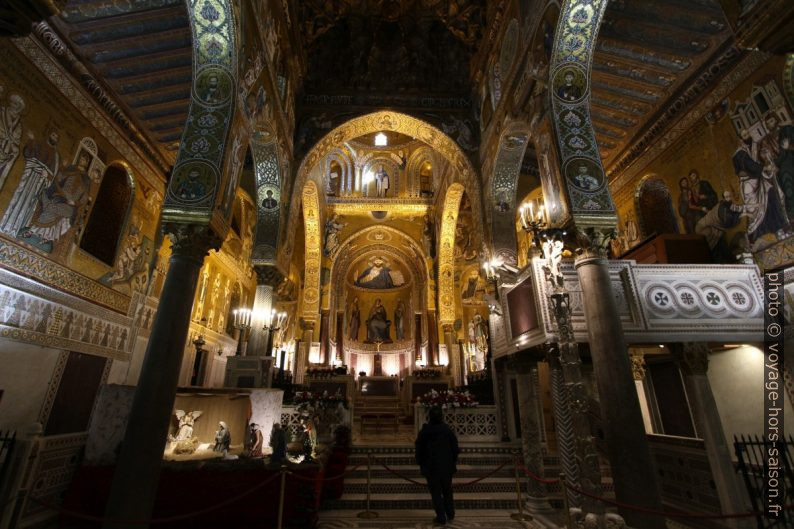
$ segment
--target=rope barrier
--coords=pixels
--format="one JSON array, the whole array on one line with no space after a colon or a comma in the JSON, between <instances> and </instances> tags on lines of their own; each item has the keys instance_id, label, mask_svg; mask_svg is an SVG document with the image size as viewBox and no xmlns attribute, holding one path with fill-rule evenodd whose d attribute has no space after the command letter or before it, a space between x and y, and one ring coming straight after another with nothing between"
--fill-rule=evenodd
<instances>
[{"instance_id":1,"label":"rope barrier","mask_svg":"<svg viewBox=\"0 0 794 529\"><path fill-rule=\"evenodd\" d=\"M592 494L578 488L571 484L566 480L565 485L573 491L593 499L621 508L649 514L672 518L715 519L750 518L750 517L765 516L764 512L750 512L725 514L719 513L703 513L664 511L650 509L606 498ZM542 484L551 485L560 483L561 479L544 479L539 477L527 469L523 465L519 467L528 477ZM794 509L794 505L786 505L783 510L790 510Z\"/></svg>"},{"instance_id":2,"label":"rope barrier","mask_svg":"<svg viewBox=\"0 0 794 529\"><path fill-rule=\"evenodd\" d=\"M510 463L509 459L485 475L475 479L469 482L453 484L453 488L464 487L470 486L480 482L492 476ZM389 472L398 477L413 484L424 486L424 483L414 480L399 473L381 461L376 460L376 462Z\"/></svg>"},{"instance_id":3,"label":"rope barrier","mask_svg":"<svg viewBox=\"0 0 794 529\"><path fill-rule=\"evenodd\" d=\"M346 470L334 476L324 478L320 481L331 481L343 478L344 476L349 474L357 470L361 465L357 465L354 467ZM316 481L316 478L306 477L302 476L292 471L288 471L288 474L300 480L305 481Z\"/></svg>"},{"instance_id":4,"label":"rope barrier","mask_svg":"<svg viewBox=\"0 0 794 529\"><path fill-rule=\"evenodd\" d=\"M548 485L552 485L560 483L560 479L547 479L541 478L527 469L523 465L519 465L519 467L524 473L528 477L542 484Z\"/></svg>"},{"instance_id":5,"label":"rope barrier","mask_svg":"<svg viewBox=\"0 0 794 529\"><path fill-rule=\"evenodd\" d=\"M139 520L115 518L110 518L91 515L58 506L35 497L31 496L30 499L46 508L67 516L88 521L133 524L140 525L165 523L187 519L208 513L234 503L239 500L252 494L280 476L282 473L277 473L241 494L218 503L212 506L190 513L146 520Z\"/></svg>"}]
</instances>

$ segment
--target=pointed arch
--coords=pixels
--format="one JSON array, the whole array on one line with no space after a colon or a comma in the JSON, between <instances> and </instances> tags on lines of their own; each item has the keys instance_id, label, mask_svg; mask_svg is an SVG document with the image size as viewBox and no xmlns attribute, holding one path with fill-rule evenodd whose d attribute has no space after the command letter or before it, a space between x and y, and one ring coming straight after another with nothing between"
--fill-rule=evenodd
<instances>
[{"instance_id":1,"label":"pointed arch","mask_svg":"<svg viewBox=\"0 0 794 529\"><path fill-rule=\"evenodd\" d=\"M238 40L237 30L238 24L231 0L217 0L211 3L200 0L187 0L187 8L194 46L192 59L193 71L190 108L177 157L165 198L162 214L164 224L175 223L209 223L221 212L214 207L219 189L223 182L224 164L233 149L227 149L231 128L237 114ZM218 229L222 231L225 221L221 219Z\"/></svg>"},{"instance_id":2,"label":"pointed arch","mask_svg":"<svg viewBox=\"0 0 794 529\"><path fill-rule=\"evenodd\" d=\"M116 262L125 229L131 233L139 234L141 226L128 226L134 198L135 184L134 179L127 165L122 162L112 162L106 168L95 199L80 239L79 245L81 249L109 266L113 266Z\"/></svg>"},{"instance_id":3,"label":"pointed arch","mask_svg":"<svg viewBox=\"0 0 794 529\"><path fill-rule=\"evenodd\" d=\"M529 138L529 126L525 123L515 122L507 125L500 138L489 189L490 197L488 212L491 221L493 253L505 262L515 265L517 261L517 243L515 226L516 204L516 196L521 167Z\"/></svg>"},{"instance_id":4,"label":"pointed arch","mask_svg":"<svg viewBox=\"0 0 794 529\"><path fill-rule=\"evenodd\" d=\"M321 251L321 214L318 187L314 180L309 180L303 187L300 196L302 202L303 218L305 229L304 289L303 294L303 319L310 321L314 321L318 319L320 311L320 273L322 256Z\"/></svg>"},{"instance_id":5,"label":"pointed arch","mask_svg":"<svg viewBox=\"0 0 794 529\"><path fill-rule=\"evenodd\" d=\"M441 223L441 233L439 243L438 279L439 283L439 320L442 325L455 323L455 305L454 274L455 262L454 258L455 232L462 197L465 189L461 183L454 183L448 187L444 200Z\"/></svg>"},{"instance_id":6,"label":"pointed arch","mask_svg":"<svg viewBox=\"0 0 794 529\"><path fill-rule=\"evenodd\" d=\"M274 135L257 132L252 135L250 150L253 162L256 190L256 196L252 197L256 202L257 215L255 240L252 253L252 265L274 265L276 261L276 251L279 242L281 213L282 209L282 181L278 147Z\"/></svg>"},{"instance_id":7,"label":"pointed arch","mask_svg":"<svg viewBox=\"0 0 794 529\"><path fill-rule=\"evenodd\" d=\"M617 215L601 160L590 114L591 76L593 55L600 26L609 0L590 0L586 2L575 0L564 0L561 5L549 70L553 119L572 215L578 228L595 228L614 229L617 223Z\"/></svg>"},{"instance_id":8,"label":"pointed arch","mask_svg":"<svg viewBox=\"0 0 794 529\"><path fill-rule=\"evenodd\" d=\"M454 140L437 128L426 122L403 113L388 111L379 111L352 119L332 130L316 143L302 161L296 175L295 189L302 189L309 178L316 178L316 174L312 174L312 170L332 151L350 140L366 134L381 131L395 131L416 138L432 146L452 167L453 181L462 185L471 199L475 225L483 225L483 209L482 195L478 175L467 156ZM290 216L287 226L287 234L294 234L298 219L294 212L298 211L298 202L302 197L294 192L290 209ZM278 255L279 263L288 263L291 258L292 248L286 243Z\"/></svg>"}]
</instances>

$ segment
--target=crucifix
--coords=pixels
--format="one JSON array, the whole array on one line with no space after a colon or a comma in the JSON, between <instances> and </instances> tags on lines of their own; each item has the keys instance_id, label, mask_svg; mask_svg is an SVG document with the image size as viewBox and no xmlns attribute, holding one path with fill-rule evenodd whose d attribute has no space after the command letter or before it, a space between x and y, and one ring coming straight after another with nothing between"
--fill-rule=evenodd
<instances>
[{"instance_id":1,"label":"crucifix","mask_svg":"<svg viewBox=\"0 0 794 529\"><path fill-rule=\"evenodd\" d=\"M380 352L380 347L383 341L379 338L374 341L376 348L376 353L374 357L373 376L382 376L382 358Z\"/></svg>"}]
</instances>

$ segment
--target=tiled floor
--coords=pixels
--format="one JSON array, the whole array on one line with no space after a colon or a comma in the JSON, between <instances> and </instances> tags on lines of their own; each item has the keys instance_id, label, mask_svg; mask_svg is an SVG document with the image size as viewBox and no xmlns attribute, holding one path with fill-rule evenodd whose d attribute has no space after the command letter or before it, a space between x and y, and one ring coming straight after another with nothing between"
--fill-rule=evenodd
<instances>
[{"instance_id":1,"label":"tiled floor","mask_svg":"<svg viewBox=\"0 0 794 529\"><path fill-rule=\"evenodd\" d=\"M440 527L432 523L433 515L432 511L381 511L376 519L358 519L356 511L330 511L321 513L318 529L422 529ZM450 529L541 529L545 526L534 521L524 522L512 520L508 511L482 511L468 510L459 512L455 520L443 526Z\"/></svg>"}]
</instances>

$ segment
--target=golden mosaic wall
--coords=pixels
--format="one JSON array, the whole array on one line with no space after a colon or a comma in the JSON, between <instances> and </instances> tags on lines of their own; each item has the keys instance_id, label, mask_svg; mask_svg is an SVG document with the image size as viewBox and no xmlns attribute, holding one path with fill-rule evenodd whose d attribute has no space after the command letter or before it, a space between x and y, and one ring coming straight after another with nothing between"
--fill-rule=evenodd
<instances>
[{"instance_id":1,"label":"golden mosaic wall","mask_svg":"<svg viewBox=\"0 0 794 529\"><path fill-rule=\"evenodd\" d=\"M639 243L645 236L655 231L672 231L663 227L670 226L680 233L705 235L716 261L729 262L748 248L764 268L775 268L794 262L794 239L790 238L790 220L794 218L794 115L783 89L781 74L784 65L782 58L765 59L763 54L750 54L723 82L714 92L681 120L689 126L678 137L666 136L654 146L655 158L620 175L612 175L621 228L616 248L621 252Z\"/></svg>"}]
</instances>

